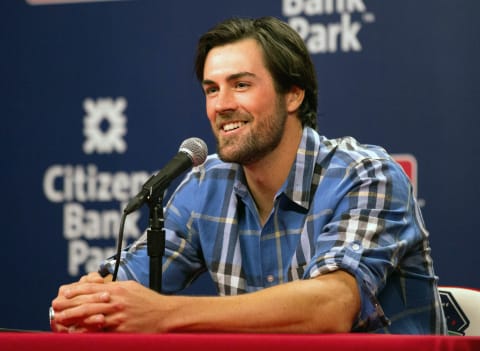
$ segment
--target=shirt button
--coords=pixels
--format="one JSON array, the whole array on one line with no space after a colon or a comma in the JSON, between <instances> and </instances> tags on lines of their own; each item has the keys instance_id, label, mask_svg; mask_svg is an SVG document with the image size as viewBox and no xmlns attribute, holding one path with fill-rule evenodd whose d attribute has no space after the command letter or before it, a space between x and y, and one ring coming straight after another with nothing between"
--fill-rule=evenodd
<instances>
[{"instance_id":1,"label":"shirt button","mask_svg":"<svg viewBox=\"0 0 480 351\"><path fill-rule=\"evenodd\" d=\"M354 251L358 251L360 249L360 245L356 243L355 242L352 246L352 248Z\"/></svg>"},{"instance_id":2,"label":"shirt button","mask_svg":"<svg viewBox=\"0 0 480 351\"><path fill-rule=\"evenodd\" d=\"M267 282L272 283L275 279L273 275L268 275L266 278Z\"/></svg>"}]
</instances>

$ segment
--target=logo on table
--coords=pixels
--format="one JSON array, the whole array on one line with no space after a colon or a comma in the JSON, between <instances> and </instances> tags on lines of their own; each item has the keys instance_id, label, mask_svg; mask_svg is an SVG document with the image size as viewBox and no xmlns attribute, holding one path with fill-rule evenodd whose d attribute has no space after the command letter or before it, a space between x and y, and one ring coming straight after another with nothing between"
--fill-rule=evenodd
<instances>
[{"instance_id":1,"label":"logo on table","mask_svg":"<svg viewBox=\"0 0 480 351\"><path fill-rule=\"evenodd\" d=\"M83 151L87 154L91 154L95 152L102 154L109 154L114 152L123 153L127 150L127 145L124 139L123 139L127 132L126 122L128 121L124 114L127 104L126 98L121 97L116 99L108 98L101 98L94 100L89 98L85 99L83 106L86 113L83 123L84 125L83 133L86 138L83 145Z\"/></svg>"}]
</instances>

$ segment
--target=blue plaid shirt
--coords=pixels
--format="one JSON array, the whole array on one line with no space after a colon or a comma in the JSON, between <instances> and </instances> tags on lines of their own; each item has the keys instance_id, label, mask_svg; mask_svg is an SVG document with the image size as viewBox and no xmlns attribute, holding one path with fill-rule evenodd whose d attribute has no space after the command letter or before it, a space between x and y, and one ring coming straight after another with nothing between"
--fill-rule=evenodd
<instances>
[{"instance_id":1,"label":"blue plaid shirt","mask_svg":"<svg viewBox=\"0 0 480 351\"><path fill-rule=\"evenodd\" d=\"M165 212L166 250L163 266L163 292L176 293L185 287L202 272L209 271L220 295L232 295L255 291L297 279L307 279L340 269L348 272L356 278L361 296L361 309L353 330L409 334L444 334L446 329L431 258L427 233L409 181L402 169L382 148L370 145L362 145L350 137L332 140L319 135L313 129L305 128L295 161L287 179L275 197L273 211L262 228L256 206L247 186L242 167L236 164L222 162L216 155L209 156L204 164L193 169L178 187L167 204ZM122 254L119 279L134 279L148 287L148 258L146 250L146 238L143 237ZM105 262L103 268L112 271L113 260Z\"/></svg>"}]
</instances>

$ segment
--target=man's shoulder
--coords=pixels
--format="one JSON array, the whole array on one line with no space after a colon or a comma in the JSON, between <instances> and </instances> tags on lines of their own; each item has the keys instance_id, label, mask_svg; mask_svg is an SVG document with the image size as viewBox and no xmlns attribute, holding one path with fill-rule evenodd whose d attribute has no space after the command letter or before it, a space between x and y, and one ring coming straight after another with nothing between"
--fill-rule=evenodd
<instances>
[{"instance_id":1,"label":"man's shoulder","mask_svg":"<svg viewBox=\"0 0 480 351\"><path fill-rule=\"evenodd\" d=\"M320 151L323 156L321 159L328 159L332 162L345 165L346 166L369 160L385 160L390 161L391 157L385 149L378 145L361 143L355 138L350 136L346 136L333 139L329 139L324 136L320 136Z\"/></svg>"},{"instance_id":2,"label":"man's shoulder","mask_svg":"<svg viewBox=\"0 0 480 351\"><path fill-rule=\"evenodd\" d=\"M218 186L223 183L229 183L235 179L240 168L239 164L223 162L217 154L209 154L204 163L193 168L192 169L187 177L189 183L193 182L198 184L198 186L203 186L214 182Z\"/></svg>"},{"instance_id":3,"label":"man's shoulder","mask_svg":"<svg viewBox=\"0 0 480 351\"><path fill-rule=\"evenodd\" d=\"M239 170L239 165L234 163L230 163L222 161L216 153L208 155L204 163L192 169L192 172L197 173L202 173L209 174L221 172L235 172Z\"/></svg>"},{"instance_id":4,"label":"man's shoulder","mask_svg":"<svg viewBox=\"0 0 480 351\"><path fill-rule=\"evenodd\" d=\"M186 206L188 207L195 206L199 208L205 208L207 204L217 206L221 197L227 198L232 191L234 182L237 176L239 166L235 164L223 162L216 154L210 154L203 164L192 168L176 188L172 195L169 204L178 207Z\"/></svg>"}]
</instances>

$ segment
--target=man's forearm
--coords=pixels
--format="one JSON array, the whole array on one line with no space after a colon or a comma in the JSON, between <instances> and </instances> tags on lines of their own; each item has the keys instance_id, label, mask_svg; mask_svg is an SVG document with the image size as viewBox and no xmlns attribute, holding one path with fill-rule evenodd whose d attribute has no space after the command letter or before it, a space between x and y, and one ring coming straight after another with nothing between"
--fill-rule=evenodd
<instances>
[{"instance_id":1,"label":"man's forearm","mask_svg":"<svg viewBox=\"0 0 480 351\"><path fill-rule=\"evenodd\" d=\"M254 293L235 296L219 297L170 297L170 312L162 323L167 331L189 331L279 333L318 333L349 332L360 308L360 300L355 278L342 270L313 279L297 281L262 290Z\"/></svg>"}]
</instances>

